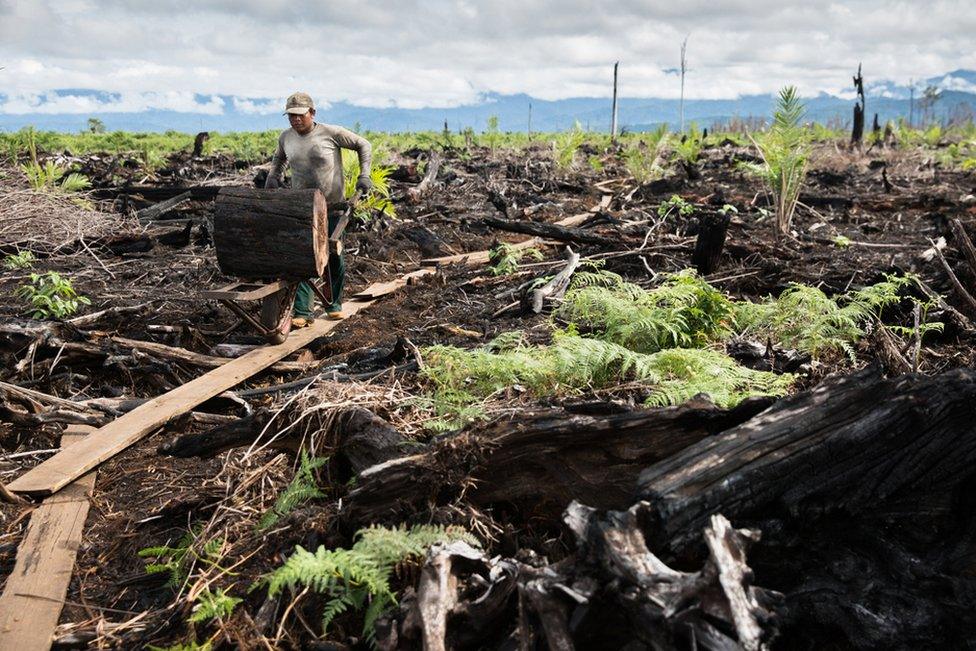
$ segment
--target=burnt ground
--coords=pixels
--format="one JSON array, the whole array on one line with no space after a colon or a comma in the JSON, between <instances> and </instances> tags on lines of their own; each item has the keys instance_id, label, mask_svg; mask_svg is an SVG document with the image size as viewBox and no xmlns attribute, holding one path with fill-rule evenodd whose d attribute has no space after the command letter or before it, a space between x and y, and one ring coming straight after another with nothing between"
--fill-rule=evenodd
<instances>
[{"instance_id":1,"label":"burnt ground","mask_svg":"<svg viewBox=\"0 0 976 651\"><path fill-rule=\"evenodd\" d=\"M606 259L606 268L647 286L660 274L689 267L699 215L735 206L721 267L706 279L734 297L758 299L796 282L817 285L829 294L876 282L887 273L915 273L959 311L968 312L940 265L925 252L942 237L949 243L944 253L964 284L975 287L948 224L956 218L971 232L976 228L976 175L942 169L920 151L884 150L855 154L820 145L794 221L794 238L777 240L760 183L735 166L754 157L750 151L732 146L706 148L702 155L701 178L690 180L680 171L639 186L611 151L601 155L603 170L555 171L545 147L522 152L448 153L434 189L416 205L405 200L405 191L420 180L412 157L399 154L393 190L398 219L378 215L347 230L347 286L351 291L414 270L424 258L488 249L497 241L520 241L524 236L492 230L480 220L500 214L488 191L501 191L512 218L548 222L585 212L609 196L609 204L594 212L587 229L612 238L619 246L572 245L585 257ZM226 452L212 459L177 459L157 454L159 444L176 434L206 430L212 423L178 421L100 466L90 516L58 632L103 647L134 648L145 643L170 644L189 638L186 601L148 576L138 550L178 539L194 522L216 522L232 553L221 561L234 569L216 585L235 586L246 601L214 640L241 646L256 644L261 590L245 595L244 588L286 558L295 545L348 544L348 534L332 522L343 487L334 484L329 498L299 510L266 535L253 535L253 523L292 475L293 457L271 450ZM226 158L191 159L174 156L170 171L148 180L135 165L108 166L109 156L81 161L96 185L90 220L75 229L50 220L74 207L61 200L33 218L30 227L3 231L2 251L30 248L38 253L35 270L62 272L93 303L79 315L125 306L137 307L76 328L58 325L58 336L67 341L103 341L106 335L148 340L210 354L218 344L258 344L261 340L234 325L231 314L194 296L199 291L231 282L217 268L206 227L213 201L196 199L149 227L140 226L130 212L155 202L141 197L139 188L250 183L256 171ZM544 326L547 315L525 317L506 306L518 300L517 287L562 266L561 247L546 247L544 262L525 264L515 275L494 277L483 267L451 266L376 303L312 346L316 367L335 369L337 382L325 382L312 392L313 401L365 405L421 443L430 438L409 398L419 391L421 381L410 370L392 371L367 380L349 381L351 375L379 370L400 336L419 347L435 343L474 346L504 331ZM41 345L30 351L22 339L5 339L1 380L71 400L154 396L203 372L195 365L137 356L122 347L111 360ZM47 454L18 454L57 447L61 424L19 425L6 416L0 424L0 481L8 482ZM919 370L929 374L973 363L972 339L955 316L936 308L928 317L946 322L945 332L927 338ZM484 524L504 554L525 546L558 557L564 544L548 536L553 528L486 514ZM3 504L0 568L9 573L27 518L22 506ZM641 244L661 202L676 194L696 206L696 215L666 222ZM856 370L846 359L834 359L818 367L800 384L811 386L830 372ZM216 398L197 409L203 413L244 416L242 405ZM310 638L300 623L268 635L284 647ZM0 292L10 297L31 271L5 270L0 278ZM286 382L301 375L264 372L249 379L241 389ZM24 323L23 302L10 298L0 308L4 324ZM288 396L249 398L249 409L280 407ZM871 338L860 344L858 367L877 360ZM350 641L359 633L355 625L340 622L335 639ZM432 519L470 524L472 516L437 512ZM4 184L25 193L19 173L6 169ZM197 626L199 640L213 630Z\"/></svg>"}]
</instances>

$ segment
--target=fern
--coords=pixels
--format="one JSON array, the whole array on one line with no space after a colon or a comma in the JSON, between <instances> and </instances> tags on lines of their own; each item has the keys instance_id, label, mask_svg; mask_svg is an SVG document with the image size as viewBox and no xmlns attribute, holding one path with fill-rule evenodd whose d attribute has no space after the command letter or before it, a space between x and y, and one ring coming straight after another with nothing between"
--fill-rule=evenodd
<instances>
[{"instance_id":1,"label":"fern","mask_svg":"<svg viewBox=\"0 0 976 651\"><path fill-rule=\"evenodd\" d=\"M793 283L775 299L768 299L761 303L742 302L736 305L736 323L740 333L764 339L769 338L778 343L807 353L816 359L831 353L844 352L852 362L857 360L853 346L864 336L867 323L880 316L882 309L901 300L900 291L914 281L914 277L888 275L886 280L832 299L818 288Z\"/></svg>"},{"instance_id":2,"label":"fern","mask_svg":"<svg viewBox=\"0 0 976 651\"><path fill-rule=\"evenodd\" d=\"M677 404L698 393L709 393L717 405L732 406L748 395L782 395L794 379L791 375L778 376L741 367L725 354L716 351L671 349L649 354L640 353L612 342L579 336L571 329L555 333L552 344L544 346L521 345L513 349L493 352L485 348L468 350L447 346L435 346L426 349L424 375L431 383L434 397L449 396L453 404L466 404L508 390L514 386L523 387L537 396L556 395L615 386L631 380L657 388L655 395L674 397L668 400L658 398L653 404Z\"/></svg>"},{"instance_id":3,"label":"fern","mask_svg":"<svg viewBox=\"0 0 976 651\"><path fill-rule=\"evenodd\" d=\"M169 577L166 583L168 587L177 588L185 582L193 560L200 561L215 567L224 543L223 538L215 538L205 542L199 553L193 550L200 532L200 526L187 531L174 546L165 545L148 547L137 551L138 556L142 558L155 558L157 561L149 564L145 567L147 574L168 573Z\"/></svg>"},{"instance_id":4,"label":"fern","mask_svg":"<svg viewBox=\"0 0 976 651\"><path fill-rule=\"evenodd\" d=\"M188 621L195 623L201 623L216 619L223 619L230 616L236 607L243 599L227 595L223 589L218 588L214 593L205 588L197 597L197 602Z\"/></svg>"},{"instance_id":5,"label":"fern","mask_svg":"<svg viewBox=\"0 0 976 651\"><path fill-rule=\"evenodd\" d=\"M544 256L538 248L531 247L527 248L519 248L507 243L500 243L489 251L490 272L495 276L502 275L509 275L517 271L519 264L524 257L529 257L537 261L543 260Z\"/></svg>"},{"instance_id":6,"label":"fern","mask_svg":"<svg viewBox=\"0 0 976 651\"><path fill-rule=\"evenodd\" d=\"M272 508L262 516L257 526L258 531L266 530L277 524L280 519L285 516L298 506L311 500L326 497L324 493L317 487L315 472L328 462L328 457L311 457L302 449L299 465L292 480L282 493L277 498Z\"/></svg>"},{"instance_id":7,"label":"fern","mask_svg":"<svg viewBox=\"0 0 976 651\"><path fill-rule=\"evenodd\" d=\"M396 604L397 599L389 581L395 567L402 562L423 557L434 543L462 540L474 546L479 546L477 539L462 528L427 525L417 525L409 529L403 527L387 528L374 525L358 532L356 541L351 549L327 549L322 545L314 554L299 546L285 564L264 578L261 583L267 586L269 596L274 596L286 589L294 590L299 586L309 587L315 592L330 597L323 610L322 624L323 635L336 617L349 610L364 611L363 633L369 640L373 637L376 620Z\"/></svg>"},{"instance_id":8,"label":"fern","mask_svg":"<svg viewBox=\"0 0 976 651\"><path fill-rule=\"evenodd\" d=\"M593 332L600 338L639 352L648 353L671 347L700 347L728 336L734 311L734 304L720 292L691 272L687 271L670 276L657 288L647 291L604 272L595 279L601 283L586 286L579 283L566 294L564 301L556 313L557 317Z\"/></svg>"}]
</instances>

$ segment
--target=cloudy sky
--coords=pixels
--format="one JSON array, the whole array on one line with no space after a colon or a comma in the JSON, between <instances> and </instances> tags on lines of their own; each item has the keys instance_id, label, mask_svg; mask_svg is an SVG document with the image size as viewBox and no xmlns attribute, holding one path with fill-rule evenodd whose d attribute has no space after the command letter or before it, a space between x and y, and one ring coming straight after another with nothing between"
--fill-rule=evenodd
<instances>
[{"instance_id":1,"label":"cloudy sky","mask_svg":"<svg viewBox=\"0 0 976 651\"><path fill-rule=\"evenodd\" d=\"M408 0L368 2L345 0L0 0L0 93L7 96L0 110L10 113L31 111L39 96L53 89L94 89L119 93L112 109L126 111L154 108L220 113L223 104L197 96L215 94L270 99L272 103L238 101L238 109L264 112L295 88L306 89L316 97L375 107L446 107L477 102L483 92L526 93L543 99L608 96L612 62L621 61L621 94L628 97L676 97L680 42L688 34L688 98L726 98L775 90L791 82L807 94L844 91L859 60L863 62L866 79L884 78L905 82L960 68L976 69L976 0L893 2L889 0L804 1L720 0L582 2L578 0ZM74 95L57 100L47 111L90 112L96 99Z\"/></svg>"}]
</instances>

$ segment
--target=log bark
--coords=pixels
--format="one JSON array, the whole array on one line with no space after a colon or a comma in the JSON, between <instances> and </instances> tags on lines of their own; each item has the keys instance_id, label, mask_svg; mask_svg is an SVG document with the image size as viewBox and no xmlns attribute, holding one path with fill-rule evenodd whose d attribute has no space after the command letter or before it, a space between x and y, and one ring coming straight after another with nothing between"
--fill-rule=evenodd
<instances>
[{"instance_id":1,"label":"log bark","mask_svg":"<svg viewBox=\"0 0 976 651\"><path fill-rule=\"evenodd\" d=\"M603 508L626 508L631 502L636 478L643 468L725 428L742 422L768 406L772 399L749 399L733 410L721 410L706 401L692 401L681 407L638 411L600 416L580 416L557 410L519 414L517 421L507 419L442 438L423 452L372 466L359 474L355 489L346 497L341 515L349 524L402 521L404 516L431 504L446 504L464 491L465 498L476 505L509 504L555 523L565 506L575 498Z\"/></svg>"},{"instance_id":2,"label":"log bark","mask_svg":"<svg viewBox=\"0 0 976 651\"><path fill-rule=\"evenodd\" d=\"M222 189L217 198L214 216L214 245L220 270L227 275L245 279L285 279L302 280L321 276L328 260L327 206L323 195L317 190L263 190L240 187L228 187Z\"/></svg>"},{"instance_id":3,"label":"log bark","mask_svg":"<svg viewBox=\"0 0 976 651\"><path fill-rule=\"evenodd\" d=\"M699 230L694 251L692 257L692 263L701 275L709 275L718 269L726 238L727 231L730 221L730 216L726 214L712 213L701 216Z\"/></svg>"},{"instance_id":4,"label":"log bark","mask_svg":"<svg viewBox=\"0 0 976 651\"><path fill-rule=\"evenodd\" d=\"M827 381L815 389L784 400L757 417L716 437L701 441L646 469L639 478L639 497L650 502L655 548L677 551L697 541L697 535L712 514L720 512L734 519L761 519L779 515L792 518L828 510L855 515L878 510L883 503L912 496L915 492L950 490L972 474L976 458L976 421L972 417L972 405L976 395L976 370L960 369L932 378L908 374L888 381L871 368L860 373ZM930 505L923 501L914 507L920 518Z\"/></svg>"},{"instance_id":5,"label":"log bark","mask_svg":"<svg viewBox=\"0 0 976 651\"><path fill-rule=\"evenodd\" d=\"M582 229L546 223L521 220L517 221L501 219L492 217L486 217L482 220L487 226L505 231L521 233L564 242L573 242L609 246L615 242L609 238L593 234Z\"/></svg>"}]
</instances>

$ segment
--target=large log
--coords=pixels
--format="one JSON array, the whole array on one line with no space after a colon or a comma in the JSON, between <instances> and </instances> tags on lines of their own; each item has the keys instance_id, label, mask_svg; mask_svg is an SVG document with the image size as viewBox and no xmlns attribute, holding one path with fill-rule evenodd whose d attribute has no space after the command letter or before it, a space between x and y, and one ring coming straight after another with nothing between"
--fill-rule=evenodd
<instances>
[{"instance_id":1,"label":"large log","mask_svg":"<svg viewBox=\"0 0 976 651\"><path fill-rule=\"evenodd\" d=\"M245 279L305 279L322 276L329 257L327 207L323 194L315 189L289 190L268 190L240 187L226 187L219 192L215 208L213 241L221 271L227 275Z\"/></svg>"},{"instance_id":2,"label":"large log","mask_svg":"<svg viewBox=\"0 0 976 651\"><path fill-rule=\"evenodd\" d=\"M400 522L408 514L434 503L446 504L463 493L466 499L481 506L499 503L512 504L554 524L568 503L576 498L601 508L624 508L632 503L633 488L641 469L715 433L742 422L768 406L772 399L758 398L745 401L733 410L723 410L706 401L692 401L680 407L586 416L557 410L518 414L517 420L505 419L442 438L422 452L379 464L360 473L353 491L346 498L341 514L347 523L362 524L379 521Z\"/></svg>"}]
</instances>

